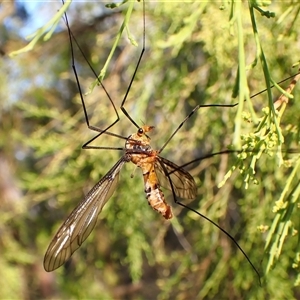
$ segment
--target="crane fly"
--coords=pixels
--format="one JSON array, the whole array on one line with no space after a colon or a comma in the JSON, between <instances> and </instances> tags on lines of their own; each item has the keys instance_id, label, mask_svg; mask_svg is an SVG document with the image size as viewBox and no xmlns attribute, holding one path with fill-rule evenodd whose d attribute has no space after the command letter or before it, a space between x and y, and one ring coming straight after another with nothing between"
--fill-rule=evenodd
<instances>
[{"instance_id":1,"label":"crane fly","mask_svg":"<svg viewBox=\"0 0 300 300\"><path fill-rule=\"evenodd\" d=\"M50 244L46 252L44 259L44 269L49 272L58 268L66 262L88 237L96 224L98 215L117 188L120 172L125 163L131 162L142 170L144 182L144 189L148 203L153 209L159 213L167 220L171 219L173 215L171 207L166 201L161 187L171 190L175 202L185 208L189 209L210 222L218 228L230 238L246 258L255 272L260 277L259 273L246 254L233 237L216 223L192 208L178 201L177 197L183 199L195 199L197 195L197 187L193 178L190 174L181 167L166 159L160 156L160 154L174 136L188 119L201 107L234 107L238 104L217 104L197 105L179 125L159 150L153 150L150 144L150 139L148 135L155 127L146 125L140 126L136 123L126 110L124 106L128 95L141 61L145 50L145 4L143 0L143 23L144 27L142 51L138 59L136 67L130 81L124 97L121 103L120 109L126 117L137 129L136 133L131 134L128 138L109 131L119 120L119 115L114 103L106 89L86 58L69 27L67 16L65 14L65 21L69 35L72 58L72 66L80 96L86 123L89 129L97 132L96 136L91 139L83 145L82 149L119 150L123 150L123 155L113 167L108 172L87 194L84 198L71 213L59 229ZM73 48L73 40L76 43L81 53L86 60L95 76L106 94L113 108L117 118L114 122L104 129L99 128L90 124L86 106L82 93L80 84L76 69ZM89 144L103 134L108 135L125 140L125 146L120 148L92 146ZM210 157L215 155L232 153L239 151L225 150L225 151L207 155Z\"/></svg>"},{"instance_id":2,"label":"crane fly","mask_svg":"<svg viewBox=\"0 0 300 300\"><path fill-rule=\"evenodd\" d=\"M171 207L167 204L163 193L160 187L161 185L173 191L178 198L193 199L197 196L197 188L193 177L183 169L166 159L159 156L159 151L153 150L150 145L150 138L145 134L151 131L154 127L145 125L138 129L137 133L130 135L125 144L125 153L103 178L96 184L73 211L60 228L50 244L45 255L44 264L45 270L49 272L55 270L67 261L70 257L81 245L89 235L96 224L97 218L102 209L114 192L118 184L119 174L124 164L130 161L142 170L146 195L149 205L166 219L171 219L173 216Z\"/></svg>"}]
</instances>

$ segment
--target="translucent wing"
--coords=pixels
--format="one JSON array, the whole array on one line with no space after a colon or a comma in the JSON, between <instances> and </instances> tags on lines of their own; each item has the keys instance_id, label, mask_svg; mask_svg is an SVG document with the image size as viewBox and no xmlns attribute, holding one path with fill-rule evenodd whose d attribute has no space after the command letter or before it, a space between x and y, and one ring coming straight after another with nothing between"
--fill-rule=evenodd
<instances>
[{"instance_id":1,"label":"translucent wing","mask_svg":"<svg viewBox=\"0 0 300 300\"><path fill-rule=\"evenodd\" d=\"M192 199L196 198L197 194L197 187L195 182L192 176L186 171L170 161L162 157L158 157L158 159L155 163L155 171L158 178L161 186L170 190L172 190L170 182L171 179L175 194L178 198L188 199Z\"/></svg>"},{"instance_id":2,"label":"translucent wing","mask_svg":"<svg viewBox=\"0 0 300 300\"><path fill-rule=\"evenodd\" d=\"M77 250L90 234L96 224L98 215L115 190L119 179L119 173L122 167L127 160L126 156L123 156L112 168L89 192L79 204L72 212L60 228L51 242L44 257L44 269L49 272L55 270L67 261L76 250Z\"/></svg>"}]
</instances>

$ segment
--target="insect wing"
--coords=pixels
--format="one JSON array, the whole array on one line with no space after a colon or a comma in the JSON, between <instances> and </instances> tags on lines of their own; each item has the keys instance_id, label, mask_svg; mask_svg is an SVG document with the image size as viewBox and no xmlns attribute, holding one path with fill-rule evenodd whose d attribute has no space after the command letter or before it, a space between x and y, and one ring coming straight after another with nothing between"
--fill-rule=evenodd
<instances>
[{"instance_id":1,"label":"insect wing","mask_svg":"<svg viewBox=\"0 0 300 300\"><path fill-rule=\"evenodd\" d=\"M76 250L77 250L90 234L96 224L98 215L115 190L119 179L119 173L126 160L123 156L113 167L89 192L69 216L60 228L51 242L44 257L44 269L49 272L55 270L67 261Z\"/></svg>"},{"instance_id":2,"label":"insect wing","mask_svg":"<svg viewBox=\"0 0 300 300\"><path fill-rule=\"evenodd\" d=\"M161 186L168 189L172 191L170 180L171 180L174 191L176 196L183 199L192 199L196 198L197 194L197 187L195 182L192 176L186 171L180 167L168 160L159 156L158 159L155 163L155 171L158 178Z\"/></svg>"}]
</instances>

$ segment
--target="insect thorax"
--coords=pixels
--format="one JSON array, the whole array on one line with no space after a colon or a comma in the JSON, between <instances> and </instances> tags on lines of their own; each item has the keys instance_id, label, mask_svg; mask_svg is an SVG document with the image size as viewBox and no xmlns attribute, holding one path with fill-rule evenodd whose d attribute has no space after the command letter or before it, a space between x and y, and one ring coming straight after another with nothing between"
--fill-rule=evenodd
<instances>
[{"instance_id":1,"label":"insect thorax","mask_svg":"<svg viewBox=\"0 0 300 300\"><path fill-rule=\"evenodd\" d=\"M126 141L125 145L125 149L127 150L131 150L133 151L128 151L130 154L130 152L134 154L145 154L149 153L150 154L153 150L151 146L150 145L150 138L148 138L145 134L133 133L135 134L130 135Z\"/></svg>"}]
</instances>

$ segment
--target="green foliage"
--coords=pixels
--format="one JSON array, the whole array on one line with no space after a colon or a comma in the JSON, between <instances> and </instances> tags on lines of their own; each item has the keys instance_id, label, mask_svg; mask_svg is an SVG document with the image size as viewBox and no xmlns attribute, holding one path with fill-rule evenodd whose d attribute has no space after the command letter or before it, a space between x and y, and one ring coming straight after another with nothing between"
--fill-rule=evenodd
<instances>
[{"instance_id":1,"label":"green foliage","mask_svg":"<svg viewBox=\"0 0 300 300\"><path fill-rule=\"evenodd\" d=\"M67 10L70 5L72 1L73 0L66 0L63 4L61 8L44 26L40 28L35 32L28 36L27 37L28 40L31 40L29 44L25 47L15 51L11 52L10 55L12 57L19 55L25 52L33 50L37 42L43 37L43 41L46 41L50 39L62 17Z\"/></svg>"},{"instance_id":2,"label":"green foliage","mask_svg":"<svg viewBox=\"0 0 300 300\"><path fill-rule=\"evenodd\" d=\"M26 294L27 298L185 299L296 299L300 297L296 287L300 284L299 161L299 143L299 87L288 91L286 101L273 103L282 92L277 85L271 89L274 83L288 76L291 66L296 63L295 50L300 29L297 25L300 3L279 1L217 2L204 1L150 2L146 3L146 49L125 105L131 117L139 124L156 125L152 136L152 148L159 149L179 124L196 105L240 103L236 108L209 107L199 109L185 124L162 152L162 156L180 165L228 147L242 151L234 155L222 155L200 160L187 166L198 186L198 199L181 201L217 223L235 238L263 277L261 288L256 274L236 246L218 229L194 213L174 204L174 219L167 222L147 205L140 171L129 164L122 170L119 186L99 216L99 221L90 237L73 256L71 261L52 274L44 273L42 262L46 248L61 223L95 183L105 175L121 155L122 151L94 150L81 150L81 145L97 134L87 129L76 83L70 64L70 52L67 31L55 33L47 43L36 44L33 51L15 57L5 65L1 90L9 90L6 103L2 103L1 155L9 164L0 182L4 184L10 176L17 196L2 193L0 219L1 271L0 275L9 283L2 292L4 298L19 298ZM105 68L104 84L116 107L120 106L139 57L143 32L142 2L129 1L87 24L68 13L72 32L97 73ZM112 106L101 86L95 86L92 92L84 95L92 125L104 128L116 119ZM75 44L76 68L84 94L96 80ZM120 121L110 130L126 137L137 130L120 111ZM93 145L122 147L126 141L103 135ZM170 192L164 190L168 203L174 203ZM249 96L266 88L267 92L253 98ZM88 5L80 10L82 15L90 9ZM138 47L132 46L132 39L138 43ZM17 80L14 71L18 68Z\"/></svg>"}]
</instances>

